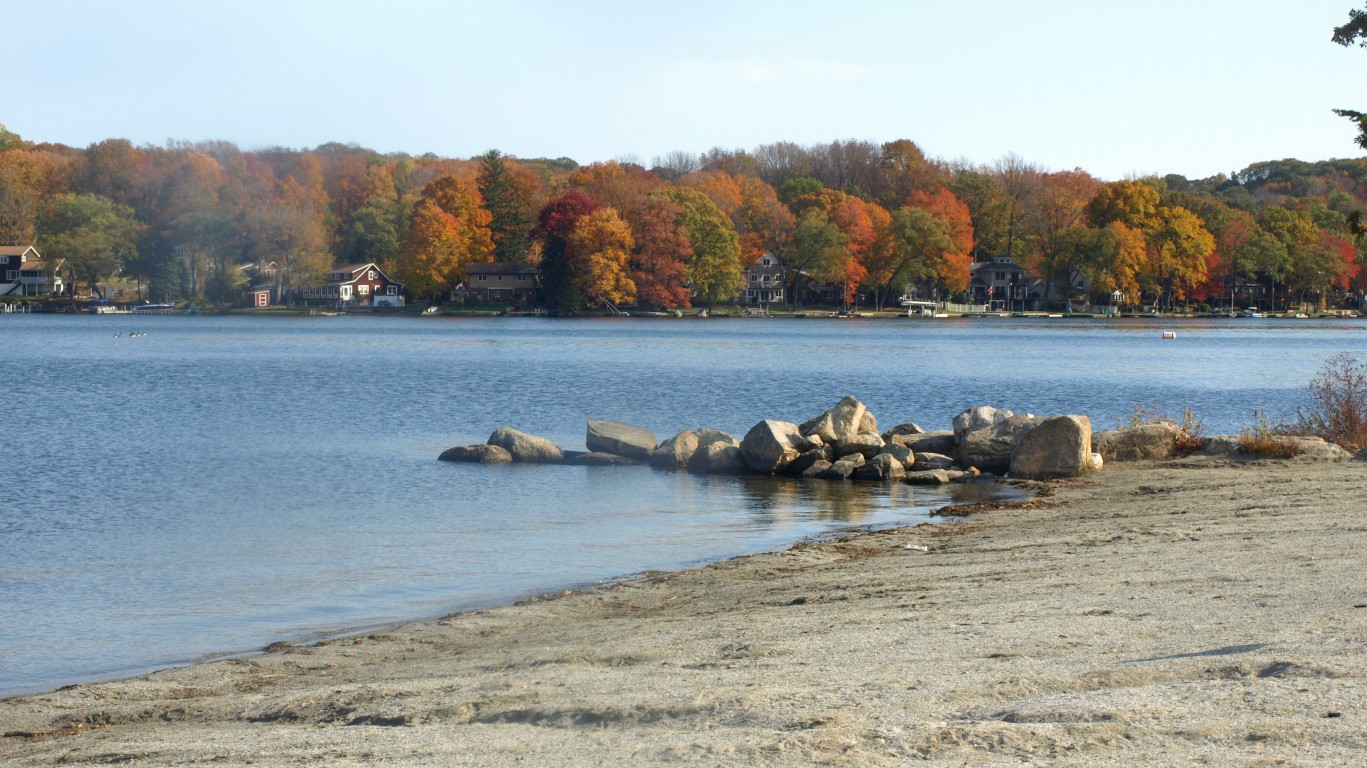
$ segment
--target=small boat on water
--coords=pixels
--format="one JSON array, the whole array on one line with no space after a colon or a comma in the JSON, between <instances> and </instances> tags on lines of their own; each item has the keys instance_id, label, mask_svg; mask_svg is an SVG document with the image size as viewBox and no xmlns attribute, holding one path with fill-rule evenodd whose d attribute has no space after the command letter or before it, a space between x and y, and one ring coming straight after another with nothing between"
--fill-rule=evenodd
<instances>
[{"instance_id":1,"label":"small boat on water","mask_svg":"<svg viewBox=\"0 0 1367 768\"><path fill-rule=\"evenodd\" d=\"M175 311L174 305L168 304L153 304L149 303L133 307L132 312L136 314L141 313L170 312Z\"/></svg>"}]
</instances>

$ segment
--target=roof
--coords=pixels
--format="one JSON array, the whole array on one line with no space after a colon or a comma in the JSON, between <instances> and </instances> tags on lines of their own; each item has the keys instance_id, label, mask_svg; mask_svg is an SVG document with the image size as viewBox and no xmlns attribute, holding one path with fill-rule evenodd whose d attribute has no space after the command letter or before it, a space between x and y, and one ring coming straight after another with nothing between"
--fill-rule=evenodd
<instances>
[{"instance_id":1,"label":"roof","mask_svg":"<svg viewBox=\"0 0 1367 768\"><path fill-rule=\"evenodd\" d=\"M536 274L537 267L504 262L479 262L466 264L465 269L467 275L486 274Z\"/></svg>"},{"instance_id":2,"label":"roof","mask_svg":"<svg viewBox=\"0 0 1367 768\"><path fill-rule=\"evenodd\" d=\"M5 256L22 255L33 249L35 256L37 252L33 245L4 246L0 246L0 256Z\"/></svg>"}]
</instances>

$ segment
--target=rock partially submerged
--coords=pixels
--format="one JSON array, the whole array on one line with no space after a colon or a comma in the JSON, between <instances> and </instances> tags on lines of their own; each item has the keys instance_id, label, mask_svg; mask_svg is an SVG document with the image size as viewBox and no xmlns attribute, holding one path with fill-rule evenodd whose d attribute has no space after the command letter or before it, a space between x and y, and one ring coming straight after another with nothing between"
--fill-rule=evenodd
<instances>
[{"instance_id":1,"label":"rock partially submerged","mask_svg":"<svg viewBox=\"0 0 1367 768\"><path fill-rule=\"evenodd\" d=\"M761 474L771 474L783 472L802 452L799 448L803 441L798 425L787 422L772 420L765 420L758 423L747 432L740 445L740 452L744 462L754 471Z\"/></svg>"},{"instance_id":2,"label":"rock partially submerged","mask_svg":"<svg viewBox=\"0 0 1367 768\"><path fill-rule=\"evenodd\" d=\"M480 444L453 447L446 450L437 458L442 461L479 463L486 464L507 463L513 460L511 454L505 449L496 445Z\"/></svg>"},{"instance_id":3,"label":"rock partially submerged","mask_svg":"<svg viewBox=\"0 0 1367 768\"><path fill-rule=\"evenodd\" d=\"M658 469L677 470L687 469L690 460L699 447L699 438L697 433L692 430L685 429L663 442L651 452L650 465Z\"/></svg>"},{"instance_id":4,"label":"rock partially submerged","mask_svg":"<svg viewBox=\"0 0 1367 768\"><path fill-rule=\"evenodd\" d=\"M590 452L602 452L644 461L649 460L658 443L656 436L648 430L615 421L595 419L587 419L586 444Z\"/></svg>"},{"instance_id":5,"label":"rock partially submerged","mask_svg":"<svg viewBox=\"0 0 1367 768\"><path fill-rule=\"evenodd\" d=\"M520 462L549 463L557 463L563 460L563 451L547 439L525 433L510 427L500 427L491 434L487 444L501 447L509 453L513 461Z\"/></svg>"}]
</instances>

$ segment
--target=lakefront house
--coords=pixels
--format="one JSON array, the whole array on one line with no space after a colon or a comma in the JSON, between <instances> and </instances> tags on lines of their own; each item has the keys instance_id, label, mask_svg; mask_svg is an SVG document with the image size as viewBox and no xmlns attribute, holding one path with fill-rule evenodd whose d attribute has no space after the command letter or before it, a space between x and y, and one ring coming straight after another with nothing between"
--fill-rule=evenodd
<instances>
[{"instance_id":1,"label":"lakefront house","mask_svg":"<svg viewBox=\"0 0 1367 768\"><path fill-rule=\"evenodd\" d=\"M0 296L31 296L58 295L64 292L64 284L60 274L60 268L65 260L59 259L54 262L44 259L32 245L22 246L0 246Z\"/></svg>"},{"instance_id":2,"label":"lakefront house","mask_svg":"<svg viewBox=\"0 0 1367 768\"><path fill-rule=\"evenodd\" d=\"M350 305L402 307L404 303L402 284L392 280L374 263L366 263L334 267L323 285L303 288L298 292L304 300L323 300L334 304Z\"/></svg>"},{"instance_id":3,"label":"lakefront house","mask_svg":"<svg viewBox=\"0 0 1367 768\"><path fill-rule=\"evenodd\" d=\"M780 303L784 301L785 270L778 258L769 252L765 252L746 272L744 278L743 303L752 306L763 306L773 303Z\"/></svg>"},{"instance_id":4,"label":"lakefront house","mask_svg":"<svg viewBox=\"0 0 1367 768\"><path fill-rule=\"evenodd\" d=\"M463 290L467 297L477 302L492 303L506 302L516 305L529 305L535 302L537 267L503 262L471 263L464 266L468 278L463 285L453 292L453 299Z\"/></svg>"}]
</instances>

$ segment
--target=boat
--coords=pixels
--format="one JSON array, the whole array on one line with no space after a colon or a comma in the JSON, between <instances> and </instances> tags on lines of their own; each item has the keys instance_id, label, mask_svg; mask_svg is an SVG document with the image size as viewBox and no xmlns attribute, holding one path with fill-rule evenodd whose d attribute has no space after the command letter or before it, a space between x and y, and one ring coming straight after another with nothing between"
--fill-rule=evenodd
<instances>
[{"instance_id":1,"label":"boat","mask_svg":"<svg viewBox=\"0 0 1367 768\"><path fill-rule=\"evenodd\" d=\"M135 314L166 312L171 312L175 311L174 305L168 304L154 304L150 303L133 307L131 311Z\"/></svg>"}]
</instances>

